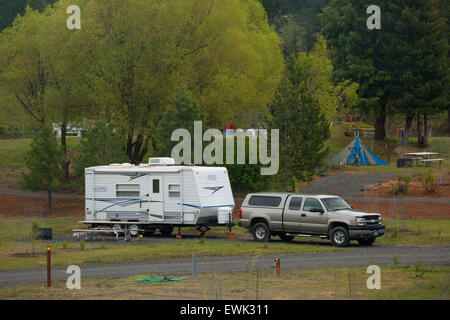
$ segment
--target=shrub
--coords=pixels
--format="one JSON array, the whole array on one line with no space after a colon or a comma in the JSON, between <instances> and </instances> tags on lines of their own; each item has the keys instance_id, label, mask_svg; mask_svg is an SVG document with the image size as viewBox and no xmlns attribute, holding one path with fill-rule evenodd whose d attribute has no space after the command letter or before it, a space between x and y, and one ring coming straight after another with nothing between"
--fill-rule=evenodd
<instances>
[{"instance_id":1,"label":"shrub","mask_svg":"<svg viewBox=\"0 0 450 320\"><path fill-rule=\"evenodd\" d=\"M431 193L435 191L435 187L436 185L435 181L435 177L432 173L432 169L429 169L426 174L422 173L419 176L419 180L421 183L422 188L425 193Z\"/></svg>"},{"instance_id":2,"label":"shrub","mask_svg":"<svg viewBox=\"0 0 450 320\"><path fill-rule=\"evenodd\" d=\"M79 184L82 184L84 180L84 168L97 165L103 165L115 162L120 163L129 161L124 148L124 137L112 126L102 122L98 122L94 128L88 130L85 139L84 137L79 146L79 156L74 159L74 165L75 175Z\"/></svg>"},{"instance_id":3,"label":"shrub","mask_svg":"<svg viewBox=\"0 0 450 320\"><path fill-rule=\"evenodd\" d=\"M36 220L32 221L31 230L31 234L30 236L32 241L37 239L37 238L39 234L39 224Z\"/></svg>"},{"instance_id":4,"label":"shrub","mask_svg":"<svg viewBox=\"0 0 450 320\"><path fill-rule=\"evenodd\" d=\"M83 250L81 251L85 250L85 243L82 239L80 242L80 250Z\"/></svg>"},{"instance_id":5,"label":"shrub","mask_svg":"<svg viewBox=\"0 0 450 320\"><path fill-rule=\"evenodd\" d=\"M409 183L411 181L411 177L410 175L406 175L398 174L400 175L396 175L394 183L392 183L392 191L393 195L402 194L400 193L406 194L408 193Z\"/></svg>"}]
</instances>

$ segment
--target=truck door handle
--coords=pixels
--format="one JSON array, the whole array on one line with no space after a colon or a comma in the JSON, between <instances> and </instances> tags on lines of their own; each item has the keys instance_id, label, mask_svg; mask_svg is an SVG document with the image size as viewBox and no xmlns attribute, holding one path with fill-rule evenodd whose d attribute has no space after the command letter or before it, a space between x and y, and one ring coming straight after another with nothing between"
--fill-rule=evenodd
<instances>
[{"instance_id":1,"label":"truck door handle","mask_svg":"<svg viewBox=\"0 0 450 320\"><path fill-rule=\"evenodd\" d=\"M306 217L306 214L301 214L302 217Z\"/></svg>"}]
</instances>

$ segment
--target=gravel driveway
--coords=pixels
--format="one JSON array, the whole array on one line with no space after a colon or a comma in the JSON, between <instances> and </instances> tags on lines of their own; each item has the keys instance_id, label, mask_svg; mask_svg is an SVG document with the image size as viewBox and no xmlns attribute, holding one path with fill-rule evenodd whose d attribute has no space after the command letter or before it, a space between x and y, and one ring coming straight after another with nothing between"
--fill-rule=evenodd
<instances>
[{"instance_id":1,"label":"gravel driveway","mask_svg":"<svg viewBox=\"0 0 450 320\"><path fill-rule=\"evenodd\" d=\"M310 183L306 186L300 189L300 193L311 194L324 194L337 195L341 197L356 197L360 196L362 190L369 186L383 182L394 177L395 173L368 173L354 174L338 173L326 177L322 179L316 180Z\"/></svg>"}]
</instances>

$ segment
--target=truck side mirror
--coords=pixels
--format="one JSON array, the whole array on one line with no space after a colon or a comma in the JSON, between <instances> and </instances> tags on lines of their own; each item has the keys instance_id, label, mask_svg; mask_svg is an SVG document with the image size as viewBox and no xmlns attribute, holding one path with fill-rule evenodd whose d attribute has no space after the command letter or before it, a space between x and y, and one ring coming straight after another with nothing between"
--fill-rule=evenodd
<instances>
[{"instance_id":1,"label":"truck side mirror","mask_svg":"<svg viewBox=\"0 0 450 320\"><path fill-rule=\"evenodd\" d=\"M324 213L324 209L322 208L311 208L310 207L309 212L315 212Z\"/></svg>"}]
</instances>

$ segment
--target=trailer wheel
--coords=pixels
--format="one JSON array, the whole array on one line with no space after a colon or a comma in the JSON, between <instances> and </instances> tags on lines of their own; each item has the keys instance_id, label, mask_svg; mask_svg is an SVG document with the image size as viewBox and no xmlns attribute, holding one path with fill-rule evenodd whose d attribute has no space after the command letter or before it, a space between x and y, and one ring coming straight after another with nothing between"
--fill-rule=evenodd
<instances>
[{"instance_id":1,"label":"trailer wheel","mask_svg":"<svg viewBox=\"0 0 450 320\"><path fill-rule=\"evenodd\" d=\"M133 236L138 236L139 234L139 226L137 225L131 225L129 228L130 235Z\"/></svg>"},{"instance_id":2,"label":"trailer wheel","mask_svg":"<svg viewBox=\"0 0 450 320\"><path fill-rule=\"evenodd\" d=\"M171 226L163 226L165 227L160 227L159 229L160 233L164 236L169 236L171 235L173 231L173 227Z\"/></svg>"},{"instance_id":3,"label":"trailer wheel","mask_svg":"<svg viewBox=\"0 0 450 320\"><path fill-rule=\"evenodd\" d=\"M270 232L269 228L266 223L262 222L259 222L255 224L252 229L252 233L255 240L259 242L264 242L269 240L270 238Z\"/></svg>"},{"instance_id":4,"label":"trailer wheel","mask_svg":"<svg viewBox=\"0 0 450 320\"><path fill-rule=\"evenodd\" d=\"M112 228L115 233L119 235L121 235L124 233L118 231L124 228L123 227L123 226L119 224L115 224L111 226L113 227Z\"/></svg>"}]
</instances>

